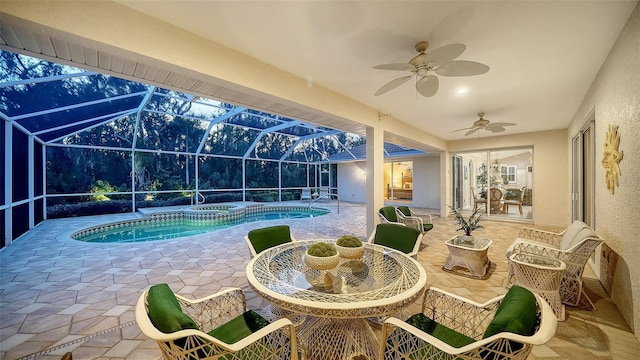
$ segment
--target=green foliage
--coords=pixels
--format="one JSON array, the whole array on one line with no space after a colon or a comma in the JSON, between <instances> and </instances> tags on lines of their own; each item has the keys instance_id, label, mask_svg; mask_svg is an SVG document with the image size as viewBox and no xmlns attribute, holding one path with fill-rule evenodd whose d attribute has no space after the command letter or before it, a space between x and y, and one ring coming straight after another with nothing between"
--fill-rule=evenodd
<instances>
[{"instance_id":1,"label":"green foliage","mask_svg":"<svg viewBox=\"0 0 640 360\"><path fill-rule=\"evenodd\" d=\"M113 186L106 181L101 180L97 180L91 187L91 193L96 194L92 196L94 200L99 201L107 201L112 200L108 196L103 193L119 192L119 189Z\"/></svg>"},{"instance_id":2,"label":"green foliage","mask_svg":"<svg viewBox=\"0 0 640 360\"><path fill-rule=\"evenodd\" d=\"M362 246L362 241L356 237L351 235L344 235L337 239L336 244L340 246L347 247L358 247Z\"/></svg>"},{"instance_id":3,"label":"green foliage","mask_svg":"<svg viewBox=\"0 0 640 360\"><path fill-rule=\"evenodd\" d=\"M471 235L472 231L482 229L484 228L479 222L484 214L482 211L485 209L481 206L474 211L468 220L464 218L460 210L448 205L447 205L451 210L451 215L453 215L455 220L460 227L455 231L463 230L467 236Z\"/></svg>"},{"instance_id":4,"label":"green foliage","mask_svg":"<svg viewBox=\"0 0 640 360\"><path fill-rule=\"evenodd\" d=\"M334 246L328 243L324 242L320 242L312 245L307 249L307 254L318 257L327 257L336 255L337 251Z\"/></svg>"}]
</instances>

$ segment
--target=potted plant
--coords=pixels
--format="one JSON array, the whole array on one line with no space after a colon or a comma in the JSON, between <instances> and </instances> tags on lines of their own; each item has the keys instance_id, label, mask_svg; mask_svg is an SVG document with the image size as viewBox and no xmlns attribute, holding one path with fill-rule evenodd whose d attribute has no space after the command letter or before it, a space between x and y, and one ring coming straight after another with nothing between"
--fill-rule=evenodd
<instances>
[{"instance_id":1,"label":"potted plant","mask_svg":"<svg viewBox=\"0 0 640 360\"><path fill-rule=\"evenodd\" d=\"M305 261L308 267L318 270L326 270L334 268L338 265L340 259L336 249L333 245L325 242L319 242L310 246L307 250L305 256Z\"/></svg>"},{"instance_id":2,"label":"potted plant","mask_svg":"<svg viewBox=\"0 0 640 360\"><path fill-rule=\"evenodd\" d=\"M364 246L361 240L356 237L352 235L345 235L338 238L335 246L340 256L347 259L358 259L362 257L364 253Z\"/></svg>"},{"instance_id":3,"label":"potted plant","mask_svg":"<svg viewBox=\"0 0 640 360\"><path fill-rule=\"evenodd\" d=\"M486 210L482 206L477 208L468 219L465 219L460 210L450 206L451 210L451 215L453 215L455 220L460 227L455 231L463 230L465 233L465 235L461 236L461 241L469 242L473 242L474 238L471 234L474 230L482 229L485 228L481 225L479 223Z\"/></svg>"}]
</instances>

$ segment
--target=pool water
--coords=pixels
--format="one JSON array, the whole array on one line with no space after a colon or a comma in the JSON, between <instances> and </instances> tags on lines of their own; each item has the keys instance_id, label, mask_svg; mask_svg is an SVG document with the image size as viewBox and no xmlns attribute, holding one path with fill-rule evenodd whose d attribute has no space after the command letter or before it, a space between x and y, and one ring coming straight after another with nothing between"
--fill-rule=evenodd
<instances>
[{"instance_id":1,"label":"pool water","mask_svg":"<svg viewBox=\"0 0 640 360\"><path fill-rule=\"evenodd\" d=\"M201 234L245 223L269 220L296 219L311 218L321 216L330 212L326 210L312 209L308 210L290 210L269 211L245 216L237 220L230 221L210 220L206 220L195 222L193 220L183 219L166 220L156 224L142 225L125 225L117 228L76 237L75 239L86 242L99 243L120 243L141 242L170 239Z\"/></svg>"}]
</instances>

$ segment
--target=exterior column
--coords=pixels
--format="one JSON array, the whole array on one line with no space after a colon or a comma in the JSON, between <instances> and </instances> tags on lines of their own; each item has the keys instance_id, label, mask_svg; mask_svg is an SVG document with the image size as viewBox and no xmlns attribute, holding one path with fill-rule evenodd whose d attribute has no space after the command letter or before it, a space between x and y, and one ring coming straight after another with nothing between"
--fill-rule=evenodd
<instances>
[{"instance_id":1,"label":"exterior column","mask_svg":"<svg viewBox=\"0 0 640 360\"><path fill-rule=\"evenodd\" d=\"M384 144L384 130L380 127L367 127L366 132L366 192L367 196L366 219L366 226L367 236L372 233L378 222L378 210L384 206L383 190Z\"/></svg>"}]
</instances>

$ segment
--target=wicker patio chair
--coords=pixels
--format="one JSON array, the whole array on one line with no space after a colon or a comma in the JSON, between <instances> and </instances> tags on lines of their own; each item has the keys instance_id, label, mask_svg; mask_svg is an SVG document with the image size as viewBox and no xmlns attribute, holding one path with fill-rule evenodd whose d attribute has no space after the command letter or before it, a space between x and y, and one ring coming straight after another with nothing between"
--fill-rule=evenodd
<instances>
[{"instance_id":1,"label":"wicker patio chair","mask_svg":"<svg viewBox=\"0 0 640 360\"><path fill-rule=\"evenodd\" d=\"M399 218L397 209L393 206L386 206L379 209L378 215L381 223L389 223L399 225L407 226L416 229L421 232L424 232L424 228L422 220L419 218L409 217L403 216Z\"/></svg>"},{"instance_id":2,"label":"wicker patio chair","mask_svg":"<svg viewBox=\"0 0 640 360\"><path fill-rule=\"evenodd\" d=\"M406 206L398 206L396 209L396 215L400 222L404 223L408 226L412 226L414 221L418 223L418 228L423 234L430 230L433 229L433 225L431 215L427 214L421 214L416 212L412 210ZM411 225L409 224L411 221Z\"/></svg>"},{"instance_id":3,"label":"wicker patio chair","mask_svg":"<svg viewBox=\"0 0 640 360\"><path fill-rule=\"evenodd\" d=\"M561 233L557 233L530 228L522 228L517 238L507 251L507 259L514 253L523 253L556 259L560 260L566 264L566 268L563 274L560 286L560 293L563 303L588 309L595 310L595 306L584 291L583 282L583 272L589 258L603 241L588 225L580 221L575 221ZM514 278L513 269L509 268L508 281L513 284Z\"/></svg>"},{"instance_id":4,"label":"wicker patio chair","mask_svg":"<svg viewBox=\"0 0 640 360\"><path fill-rule=\"evenodd\" d=\"M371 243L389 247L402 252L416 259L423 236L421 232L416 229L395 223L382 223L378 224L368 239L368 243Z\"/></svg>"},{"instance_id":5,"label":"wicker patio chair","mask_svg":"<svg viewBox=\"0 0 640 360\"><path fill-rule=\"evenodd\" d=\"M259 253L269 248L289 242L296 241L290 231L290 227L286 225L276 225L252 230L247 233L244 238L250 250L252 257L254 257Z\"/></svg>"},{"instance_id":6,"label":"wicker patio chair","mask_svg":"<svg viewBox=\"0 0 640 360\"><path fill-rule=\"evenodd\" d=\"M395 207L391 206L386 206L379 209L378 215L381 223L391 223L405 225L401 223L400 223L397 217L396 210L395 212Z\"/></svg>"},{"instance_id":7,"label":"wicker patio chair","mask_svg":"<svg viewBox=\"0 0 640 360\"><path fill-rule=\"evenodd\" d=\"M241 289L237 288L228 289L198 300L190 300L174 294L166 284L158 284L144 291L138 300L135 312L136 322L144 334L157 342L164 359L223 359L227 360L238 359L287 359L296 360L298 356L294 325L286 318L271 323L253 311L247 311L245 295Z\"/></svg>"},{"instance_id":8,"label":"wicker patio chair","mask_svg":"<svg viewBox=\"0 0 640 360\"><path fill-rule=\"evenodd\" d=\"M244 238L250 250L252 257L265 250L275 246L290 242L296 241L290 231L290 227L286 225L278 225L251 230ZM272 321L285 317L292 321L295 326L302 324L306 318L306 316L294 313L271 304L262 309L261 315Z\"/></svg>"},{"instance_id":9,"label":"wicker patio chair","mask_svg":"<svg viewBox=\"0 0 640 360\"><path fill-rule=\"evenodd\" d=\"M402 359L406 360L435 359L441 360L500 359L526 359L534 345L544 344L555 335L557 324L556 316L543 298L519 286L513 286L508 293L481 304L433 287L425 291L422 312L411 316L406 322L390 316L383 325L379 356L379 360L391 360Z\"/></svg>"}]
</instances>

